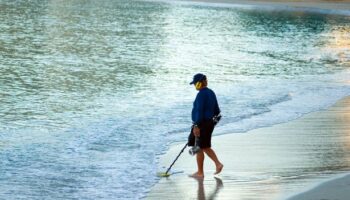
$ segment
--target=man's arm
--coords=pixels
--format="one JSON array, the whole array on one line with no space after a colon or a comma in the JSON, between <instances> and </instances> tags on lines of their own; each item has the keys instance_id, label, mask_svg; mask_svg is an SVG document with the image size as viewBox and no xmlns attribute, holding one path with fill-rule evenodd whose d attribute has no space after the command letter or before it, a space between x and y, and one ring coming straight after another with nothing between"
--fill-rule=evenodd
<instances>
[{"instance_id":1,"label":"man's arm","mask_svg":"<svg viewBox=\"0 0 350 200\"><path fill-rule=\"evenodd\" d=\"M203 94L202 96L199 92L198 94L195 101L194 110L195 108L194 113L193 124L199 126L200 126L200 125L204 118L204 101Z\"/></svg>"},{"instance_id":2,"label":"man's arm","mask_svg":"<svg viewBox=\"0 0 350 200\"><path fill-rule=\"evenodd\" d=\"M194 115L193 126L194 124L193 132L196 137L199 137L200 135L200 125L203 120L204 116L204 96L199 93L198 94L196 98L194 108L195 108Z\"/></svg>"}]
</instances>

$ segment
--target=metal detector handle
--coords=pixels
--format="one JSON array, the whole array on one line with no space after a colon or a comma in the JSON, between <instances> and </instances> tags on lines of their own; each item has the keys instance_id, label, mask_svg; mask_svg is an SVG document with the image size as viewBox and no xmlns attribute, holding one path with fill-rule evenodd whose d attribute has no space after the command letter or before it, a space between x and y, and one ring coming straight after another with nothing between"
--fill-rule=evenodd
<instances>
[{"instance_id":1,"label":"metal detector handle","mask_svg":"<svg viewBox=\"0 0 350 200\"><path fill-rule=\"evenodd\" d=\"M180 156L183 152L186 147L187 147L188 143L187 142L180 152L173 162L170 166L165 173L165 174L169 174L167 173L169 172L171 168Z\"/></svg>"}]
</instances>

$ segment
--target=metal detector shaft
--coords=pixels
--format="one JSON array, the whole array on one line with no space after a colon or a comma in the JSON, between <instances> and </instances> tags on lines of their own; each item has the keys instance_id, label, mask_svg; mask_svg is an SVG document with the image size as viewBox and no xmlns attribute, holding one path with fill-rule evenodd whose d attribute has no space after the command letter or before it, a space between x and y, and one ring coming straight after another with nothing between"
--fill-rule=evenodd
<instances>
[{"instance_id":1,"label":"metal detector shaft","mask_svg":"<svg viewBox=\"0 0 350 200\"><path fill-rule=\"evenodd\" d=\"M180 156L183 152L186 147L187 147L188 143L187 142L180 152L173 162L170 166L165 173L166 174L169 172L171 168Z\"/></svg>"}]
</instances>

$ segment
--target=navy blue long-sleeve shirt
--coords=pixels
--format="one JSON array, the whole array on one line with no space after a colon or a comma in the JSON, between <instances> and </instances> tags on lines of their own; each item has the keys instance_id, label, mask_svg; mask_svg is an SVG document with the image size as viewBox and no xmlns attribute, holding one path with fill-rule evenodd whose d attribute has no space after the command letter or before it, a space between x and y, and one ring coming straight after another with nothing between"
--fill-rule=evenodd
<instances>
[{"instance_id":1,"label":"navy blue long-sleeve shirt","mask_svg":"<svg viewBox=\"0 0 350 200\"><path fill-rule=\"evenodd\" d=\"M194 124L200 125L200 123L206 120L212 119L214 116L219 114L220 112L219 106L217 100L215 93L210 89L206 87L204 88L203 88L199 91L193 104L192 115L192 120Z\"/></svg>"}]
</instances>

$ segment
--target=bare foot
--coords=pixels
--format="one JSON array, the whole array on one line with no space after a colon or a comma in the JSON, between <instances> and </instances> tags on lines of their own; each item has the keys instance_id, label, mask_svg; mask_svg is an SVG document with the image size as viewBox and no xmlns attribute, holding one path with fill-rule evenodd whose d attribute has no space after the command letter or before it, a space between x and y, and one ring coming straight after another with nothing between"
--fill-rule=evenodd
<instances>
[{"instance_id":1,"label":"bare foot","mask_svg":"<svg viewBox=\"0 0 350 200\"><path fill-rule=\"evenodd\" d=\"M195 173L191 175L189 175L189 177L196 178L204 178L204 174L196 172L197 173Z\"/></svg>"},{"instance_id":2,"label":"bare foot","mask_svg":"<svg viewBox=\"0 0 350 200\"><path fill-rule=\"evenodd\" d=\"M224 166L223 164L219 164L221 165L217 166L216 171L214 174L215 175L219 174L222 170Z\"/></svg>"}]
</instances>

